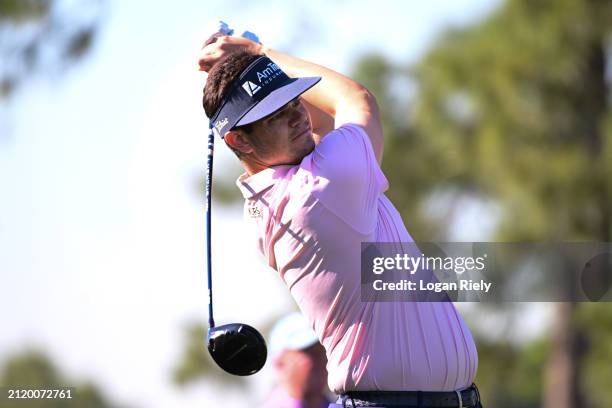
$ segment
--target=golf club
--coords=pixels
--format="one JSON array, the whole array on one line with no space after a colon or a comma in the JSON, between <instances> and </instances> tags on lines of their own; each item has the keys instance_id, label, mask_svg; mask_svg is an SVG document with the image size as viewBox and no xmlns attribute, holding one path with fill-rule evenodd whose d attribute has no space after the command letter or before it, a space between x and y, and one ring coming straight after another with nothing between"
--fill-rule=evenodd
<instances>
[{"instance_id":1,"label":"golf club","mask_svg":"<svg viewBox=\"0 0 612 408\"><path fill-rule=\"evenodd\" d=\"M248 325L240 323L233 323L215 327L213 315L212 286L211 219L212 176L213 166L214 136L211 122L208 143L206 190L206 232L207 254L209 325L207 336L207 346L210 354L219 367L233 375L245 376L255 374L264 366L267 356L267 348L263 336L254 328Z\"/></svg>"}]
</instances>

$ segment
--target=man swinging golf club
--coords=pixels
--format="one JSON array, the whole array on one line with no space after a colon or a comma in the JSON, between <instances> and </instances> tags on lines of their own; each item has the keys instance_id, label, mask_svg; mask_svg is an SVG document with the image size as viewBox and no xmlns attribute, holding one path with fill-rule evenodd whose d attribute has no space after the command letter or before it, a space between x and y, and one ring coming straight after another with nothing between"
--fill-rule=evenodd
<instances>
[{"instance_id":1,"label":"man swinging golf club","mask_svg":"<svg viewBox=\"0 0 612 408\"><path fill-rule=\"evenodd\" d=\"M246 172L236 182L245 199L245 220L256 236L256 244L270 266L276 270L317 335L327 354L328 385L340 398L329 407L481 407L477 388L473 384L477 366L477 351L469 330L451 302L361 302L360 256L361 242L413 242L399 214L384 194L389 185L379 166L383 156L383 136L378 105L373 95L359 83L332 70L265 47L257 42L217 33L207 40L199 55L199 68L209 73L202 103L214 131L235 152Z\"/></svg>"}]
</instances>

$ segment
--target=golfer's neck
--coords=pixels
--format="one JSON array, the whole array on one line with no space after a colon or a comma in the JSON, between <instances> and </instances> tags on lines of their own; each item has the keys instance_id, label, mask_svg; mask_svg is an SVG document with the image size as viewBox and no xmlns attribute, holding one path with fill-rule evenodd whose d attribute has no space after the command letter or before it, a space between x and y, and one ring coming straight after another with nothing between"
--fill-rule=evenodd
<instances>
[{"instance_id":1,"label":"golfer's neck","mask_svg":"<svg viewBox=\"0 0 612 408\"><path fill-rule=\"evenodd\" d=\"M244 160L241 160L241 163L244 169L249 176L251 176L260 172L264 170L270 166L264 164L260 162L247 159Z\"/></svg>"}]
</instances>

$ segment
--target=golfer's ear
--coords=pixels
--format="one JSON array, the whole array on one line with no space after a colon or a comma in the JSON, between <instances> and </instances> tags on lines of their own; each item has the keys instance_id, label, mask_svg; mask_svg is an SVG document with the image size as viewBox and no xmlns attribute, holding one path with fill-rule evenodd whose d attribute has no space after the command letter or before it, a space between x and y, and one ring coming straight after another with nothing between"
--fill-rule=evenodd
<instances>
[{"instance_id":1,"label":"golfer's ear","mask_svg":"<svg viewBox=\"0 0 612 408\"><path fill-rule=\"evenodd\" d=\"M234 149L239 151L244 154L249 154L253 151L253 147L249 141L247 136L243 132L231 130L225 133L224 139L228 145L229 145Z\"/></svg>"}]
</instances>

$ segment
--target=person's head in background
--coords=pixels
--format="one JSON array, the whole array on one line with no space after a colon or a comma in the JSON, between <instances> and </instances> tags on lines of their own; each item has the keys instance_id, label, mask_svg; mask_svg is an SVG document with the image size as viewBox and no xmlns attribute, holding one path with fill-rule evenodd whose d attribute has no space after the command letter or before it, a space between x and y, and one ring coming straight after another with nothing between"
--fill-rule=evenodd
<instances>
[{"instance_id":1,"label":"person's head in background","mask_svg":"<svg viewBox=\"0 0 612 408\"><path fill-rule=\"evenodd\" d=\"M325 351L314 332L309 326L305 318L299 313L294 313L279 320L272 330L270 337L270 352L280 385L291 397L304 400L308 399L319 398L327 392L327 372L326 367L327 361Z\"/></svg>"}]
</instances>

